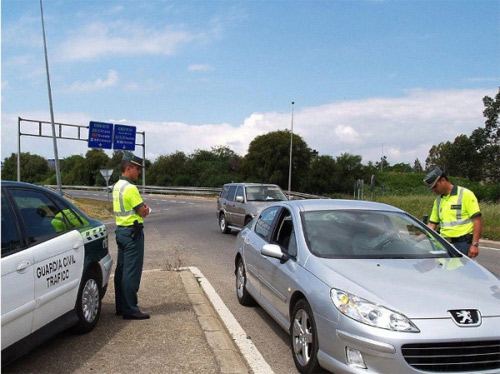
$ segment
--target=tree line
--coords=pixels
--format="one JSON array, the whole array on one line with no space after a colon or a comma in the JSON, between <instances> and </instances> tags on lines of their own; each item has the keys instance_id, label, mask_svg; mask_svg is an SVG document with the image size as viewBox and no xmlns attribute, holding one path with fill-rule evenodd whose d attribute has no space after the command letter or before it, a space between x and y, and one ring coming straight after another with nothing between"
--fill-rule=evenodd
<instances>
[{"instance_id":1,"label":"tree line","mask_svg":"<svg viewBox=\"0 0 500 374\"><path fill-rule=\"evenodd\" d=\"M487 96L483 99L485 126L476 128L470 136L460 135L452 142L441 143L432 147L423 167L417 158L412 165L405 163L389 164L385 156L377 162L363 165L361 156L344 153L337 157L322 155L309 147L302 137L287 130L280 130L257 136L250 144L247 154L242 157L226 146L218 146L208 150L197 150L190 154L178 151L174 153L160 156L153 162L145 160L146 185L177 186L219 187L226 183L233 181L261 182L278 184L284 189L288 188L290 140L293 136L291 190L321 195L351 194L358 180L371 181L373 175L390 172L400 174L423 173L438 165L451 176L491 185L496 192L500 183L500 129L498 116L500 112L500 90L494 99ZM68 185L105 186L105 180L100 174L99 169L114 169L109 184L115 183L120 174L119 166L123 153L116 150L110 158L102 149L91 149L84 155L73 155L62 160L60 165L62 184ZM21 153L21 180L32 183L56 184L55 171L49 167L46 160L40 156L27 153ZM16 180L17 155L13 154L5 159L2 171L2 179ZM491 195L495 200L500 198L500 192Z\"/></svg>"}]
</instances>

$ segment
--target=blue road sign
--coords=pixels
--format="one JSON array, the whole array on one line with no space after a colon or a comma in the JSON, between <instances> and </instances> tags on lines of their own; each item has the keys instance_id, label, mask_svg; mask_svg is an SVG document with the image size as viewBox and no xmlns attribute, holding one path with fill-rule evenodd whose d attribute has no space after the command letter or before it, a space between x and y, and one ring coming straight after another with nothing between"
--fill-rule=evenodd
<instances>
[{"instance_id":1,"label":"blue road sign","mask_svg":"<svg viewBox=\"0 0 500 374\"><path fill-rule=\"evenodd\" d=\"M88 146L90 148L99 148L110 149L112 148L113 130L113 124L107 123L98 122L90 121L89 127Z\"/></svg>"},{"instance_id":2,"label":"blue road sign","mask_svg":"<svg viewBox=\"0 0 500 374\"><path fill-rule=\"evenodd\" d=\"M113 148L116 150L126 150L133 151L135 150L136 136L136 127L132 126L120 125L116 124L114 128Z\"/></svg>"}]
</instances>

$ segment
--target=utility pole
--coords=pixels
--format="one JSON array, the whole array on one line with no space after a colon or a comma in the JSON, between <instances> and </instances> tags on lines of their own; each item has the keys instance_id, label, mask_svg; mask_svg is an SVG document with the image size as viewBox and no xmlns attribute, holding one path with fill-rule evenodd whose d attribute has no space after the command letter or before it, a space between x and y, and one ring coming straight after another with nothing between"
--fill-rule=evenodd
<instances>
[{"instance_id":1,"label":"utility pole","mask_svg":"<svg viewBox=\"0 0 500 374\"><path fill-rule=\"evenodd\" d=\"M52 134L54 151L55 165L56 175L59 193L61 196L63 195L61 179L57 146L56 134L54 116L52 97L50 81L49 70L47 49L45 32L43 12L42 0L40 0L40 8L41 14L42 28L44 47L45 60L47 80L48 92L50 110L52 130Z\"/></svg>"},{"instance_id":2,"label":"utility pole","mask_svg":"<svg viewBox=\"0 0 500 374\"><path fill-rule=\"evenodd\" d=\"M293 128L294 108L294 101L291 102L292 107L291 126L290 143L290 147L289 166L289 170L288 189L288 197L290 200L291 196L291 186L292 166L292 157L293 137Z\"/></svg>"}]
</instances>

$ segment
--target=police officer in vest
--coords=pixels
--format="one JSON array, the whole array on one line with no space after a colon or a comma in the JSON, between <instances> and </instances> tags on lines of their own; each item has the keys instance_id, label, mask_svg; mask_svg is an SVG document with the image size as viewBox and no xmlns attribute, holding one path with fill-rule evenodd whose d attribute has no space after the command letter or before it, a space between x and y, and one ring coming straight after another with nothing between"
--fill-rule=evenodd
<instances>
[{"instance_id":1,"label":"police officer in vest","mask_svg":"<svg viewBox=\"0 0 500 374\"><path fill-rule=\"evenodd\" d=\"M437 226L440 225L440 235L450 242L462 253L472 258L478 257L478 249L482 228L482 218L477 199L473 192L463 187L457 186L451 183L444 172L437 166L425 177L424 182L428 187L428 189L434 191L438 196L434 202L428 225L431 229L436 230Z\"/></svg>"},{"instance_id":2,"label":"police officer in vest","mask_svg":"<svg viewBox=\"0 0 500 374\"><path fill-rule=\"evenodd\" d=\"M138 306L137 292L138 292L142 273L144 250L143 218L149 214L150 208L143 202L138 189L134 184L138 179L142 171L142 159L130 153L124 153L120 166L121 176L119 181L115 183L113 190L113 208L116 220L116 238L118 249L118 259L114 279L116 315L123 315L123 319L150 319L149 315L141 312Z\"/></svg>"}]
</instances>

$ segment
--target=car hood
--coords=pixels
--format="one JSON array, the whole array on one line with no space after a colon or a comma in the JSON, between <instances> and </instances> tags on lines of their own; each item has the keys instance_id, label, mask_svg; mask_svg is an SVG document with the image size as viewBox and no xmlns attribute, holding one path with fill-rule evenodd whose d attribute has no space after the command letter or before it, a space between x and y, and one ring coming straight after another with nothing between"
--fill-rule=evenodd
<instances>
[{"instance_id":1,"label":"car hood","mask_svg":"<svg viewBox=\"0 0 500 374\"><path fill-rule=\"evenodd\" d=\"M483 317L488 316L500 316L500 280L475 262L465 257L457 258L409 259L325 259L312 256L306 264L306 269L313 273L329 286L337 288L402 313L410 318L445 318L449 317L448 311L456 309L478 309Z\"/></svg>"}]
</instances>

